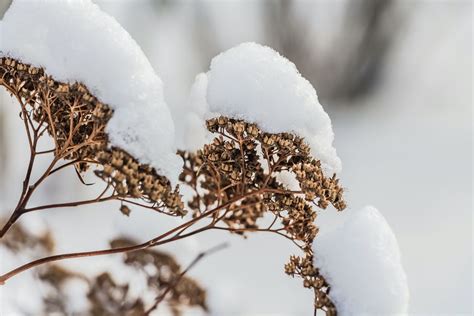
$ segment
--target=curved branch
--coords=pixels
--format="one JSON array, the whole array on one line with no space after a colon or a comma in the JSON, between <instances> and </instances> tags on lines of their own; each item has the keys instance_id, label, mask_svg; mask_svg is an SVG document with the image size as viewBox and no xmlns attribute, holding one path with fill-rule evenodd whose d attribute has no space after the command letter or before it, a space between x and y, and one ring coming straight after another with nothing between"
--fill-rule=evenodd
<instances>
[{"instance_id":1,"label":"curved branch","mask_svg":"<svg viewBox=\"0 0 474 316\"><path fill-rule=\"evenodd\" d=\"M97 256L120 253L137 251L157 246L173 241L179 240L195 234L212 228L214 225L208 225L195 230L189 233L182 235L177 234L165 240L165 238L171 235L191 226L200 220L226 208L236 202L249 196L263 193L263 190L259 190L243 195L211 210L204 213L180 225L161 235L141 244L131 246L116 248L84 252L71 253L49 256L30 262L12 270L9 272L0 276L0 284L4 284L9 279L16 275L25 271L44 264L62 260L76 258Z\"/></svg>"}]
</instances>

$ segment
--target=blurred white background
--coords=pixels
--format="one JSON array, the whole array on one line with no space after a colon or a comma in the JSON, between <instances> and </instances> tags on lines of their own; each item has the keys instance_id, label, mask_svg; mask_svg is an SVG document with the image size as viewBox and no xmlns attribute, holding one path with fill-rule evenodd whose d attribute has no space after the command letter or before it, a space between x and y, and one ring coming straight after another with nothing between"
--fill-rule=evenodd
<instances>
[{"instance_id":1,"label":"blurred white background","mask_svg":"<svg viewBox=\"0 0 474 316\"><path fill-rule=\"evenodd\" d=\"M315 86L321 101L332 120L336 137L335 144L343 163L342 182L347 189L348 212L368 204L376 206L387 219L398 239L410 289L410 315L471 315L473 310L472 171L472 1L450 1L392 0L250 1L101 0L96 2L107 12L114 16L139 44L164 82L165 96L172 109L176 124L182 124L179 113L186 111L188 92L196 74L208 69L211 58L218 53L244 41L254 41L271 46L294 62L303 75ZM217 231L168 247L183 263L188 262L200 251L227 239L232 247L206 258L190 273L208 287L212 315L309 315L312 311L310 292L283 273L283 266L289 254L297 251L290 244L273 236L252 235L246 240ZM124 233L144 241L173 224L173 220L136 209L129 218L123 217L114 207L88 208L49 211L25 217L20 220L32 230L48 225L58 238L57 251L88 250L107 246L107 242L118 233ZM0 112L0 210L4 216L18 195L27 150L14 102L2 90ZM71 200L86 193L71 172L58 183L50 182L39 199ZM8 290L0 289L2 304L20 305L27 290L24 283L32 276L26 274L10 281ZM67 262L66 266L93 271L108 269L109 259L95 258ZM334 209L327 209L318 219L322 231L341 222L344 214L336 214ZM2 262L2 271L14 266L16 262Z\"/></svg>"}]
</instances>

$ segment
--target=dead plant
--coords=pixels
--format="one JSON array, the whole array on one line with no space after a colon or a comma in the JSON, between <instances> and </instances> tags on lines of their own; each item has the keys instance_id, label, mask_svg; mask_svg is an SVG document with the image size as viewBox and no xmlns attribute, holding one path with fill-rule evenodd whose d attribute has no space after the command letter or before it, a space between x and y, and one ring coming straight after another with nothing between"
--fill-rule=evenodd
<instances>
[{"instance_id":1,"label":"dead plant","mask_svg":"<svg viewBox=\"0 0 474 316\"><path fill-rule=\"evenodd\" d=\"M252 232L272 233L288 239L302 251L302 256L291 256L284 270L288 275L302 277L304 287L313 289L315 296L315 310L323 310L329 315L337 314L329 293L330 287L313 263L312 243L318 232L315 222L317 215L315 208L325 209L331 204L338 210L344 210L343 190L335 175L326 178L319 160L311 156L309 147L302 138L290 133L271 134L260 130L256 124L221 116L207 121L207 129L216 136L211 143L194 153L182 151L178 153L183 159L184 165L180 179L183 185L189 186L194 193L185 207L177 188L172 188L169 181L150 166L143 164L122 149L111 146L105 131L108 120L114 115L109 106L100 102L80 83L65 84L54 80L42 70L9 58L0 58L0 83L18 100L29 143L31 156L19 201L2 230L0 236L4 235L20 216L29 212L117 200L123 203L121 210L126 215L130 211L127 204L138 205L170 216L185 216L188 208L192 216L176 227L146 242L138 244L117 240L110 249L52 255L28 263L0 276L2 283L20 272L51 262L72 258L120 253L125 253L128 261L132 260L134 265L140 265L141 257L153 258L150 248L179 240L209 230L221 230L246 236ZM105 182L105 189L96 199L31 207L27 204L32 194L43 181L58 171L73 166L81 180L81 174L93 166L95 174ZM52 158L50 166L36 182L30 183L35 156L49 153ZM46 133L54 139L54 148L41 151L37 148L38 141ZM174 286L172 297L179 301L181 288L197 288L192 282L183 280ZM298 185L295 189L279 180L282 173L291 174ZM187 298L188 302L202 306L201 294L196 290L195 296ZM267 217L273 218L269 225L262 224ZM112 283L104 276L101 285Z\"/></svg>"}]
</instances>

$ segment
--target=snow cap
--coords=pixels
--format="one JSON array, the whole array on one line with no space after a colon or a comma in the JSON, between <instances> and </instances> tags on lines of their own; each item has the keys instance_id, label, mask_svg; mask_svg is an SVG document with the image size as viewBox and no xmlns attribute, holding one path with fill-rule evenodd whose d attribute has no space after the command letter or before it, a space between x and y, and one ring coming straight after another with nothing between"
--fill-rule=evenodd
<instances>
[{"instance_id":1,"label":"snow cap","mask_svg":"<svg viewBox=\"0 0 474 316\"><path fill-rule=\"evenodd\" d=\"M214 116L222 115L257 123L262 130L270 133L293 132L302 137L310 145L313 156L321 160L324 170L329 174L341 171L341 162L332 144L334 136L330 119L319 102L316 92L310 82L301 76L294 64L269 47L253 43L243 43L220 54L212 59L209 72L198 76L192 89L190 101L190 112L188 120L195 126L197 118L201 119L202 135L204 132L204 120ZM187 142L187 149L194 150L196 145L195 139L206 139L202 136L196 136L197 130L188 128L187 136L194 141Z\"/></svg>"},{"instance_id":2,"label":"snow cap","mask_svg":"<svg viewBox=\"0 0 474 316\"><path fill-rule=\"evenodd\" d=\"M106 128L111 144L126 151L143 163L151 165L161 174L167 177L176 184L182 163L176 154L173 123L168 106L164 101L162 81L157 75L139 46L114 18L110 16L89 0L14 0L1 23L1 39L0 54L14 58L37 67L41 67L56 80L71 83L77 81L85 84L98 99L112 108L114 113Z\"/></svg>"},{"instance_id":3,"label":"snow cap","mask_svg":"<svg viewBox=\"0 0 474 316\"><path fill-rule=\"evenodd\" d=\"M398 315L407 313L409 294L406 276L401 262L398 244L395 236L385 219L377 209L370 205L360 210L351 211L344 224L339 228L317 237L314 244L315 264L330 285L330 297L335 304L340 315Z\"/></svg>"}]
</instances>

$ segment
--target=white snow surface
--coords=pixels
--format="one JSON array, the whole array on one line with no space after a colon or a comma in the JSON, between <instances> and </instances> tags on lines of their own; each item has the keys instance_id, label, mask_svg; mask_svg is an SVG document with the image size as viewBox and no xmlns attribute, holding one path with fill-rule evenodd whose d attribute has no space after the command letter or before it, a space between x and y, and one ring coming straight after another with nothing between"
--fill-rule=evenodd
<instances>
[{"instance_id":1,"label":"white snow surface","mask_svg":"<svg viewBox=\"0 0 474 316\"><path fill-rule=\"evenodd\" d=\"M0 51L2 55L6 55L43 68L57 80L65 82L83 82L99 100L112 108L115 112L106 129L112 145L122 148L144 163L151 165L175 184L181 168L181 162L176 154L174 130L174 126L169 109L164 100L162 82L155 72L142 50L118 22L89 0L15 0L0 23L1 41Z\"/></svg>"},{"instance_id":2,"label":"white snow surface","mask_svg":"<svg viewBox=\"0 0 474 316\"><path fill-rule=\"evenodd\" d=\"M325 170L329 174L340 172L341 168L341 162L333 145L334 135L330 119L319 102L316 92L310 82L301 76L295 65L270 47L249 42L241 44L226 51L213 58L208 72L197 77L191 92L190 104L191 122L196 122L196 116L203 120L216 115L223 115L245 120L256 123L265 131L270 133L293 132L304 138L311 147L312 153L316 158L320 159ZM195 135L197 131L193 128L188 130L194 135L185 137L205 139ZM185 145L191 150L196 143L189 143Z\"/></svg>"},{"instance_id":3,"label":"white snow surface","mask_svg":"<svg viewBox=\"0 0 474 316\"><path fill-rule=\"evenodd\" d=\"M409 292L405 273L401 263L398 244L395 236L385 219L377 209L371 206L357 210L350 213L343 225L316 238L314 246L315 258L315 263L327 280L331 287L330 295L341 315L395 315L406 314L408 306Z\"/></svg>"},{"instance_id":4,"label":"white snow surface","mask_svg":"<svg viewBox=\"0 0 474 316\"><path fill-rule=\"evenodd\" d=\"M206 97L208 82L208 77L206 73L201 73L196 76L189 95L188 103L189 107L185 117L186 122L183 126L184 131L183 135L184 139L184 148L193 151L200 149L205 144L206 144L212 140L212 136L207 132L205 120L211 116L212 116L209 112L209 108Z\"/></svg>"}]
</instances>

